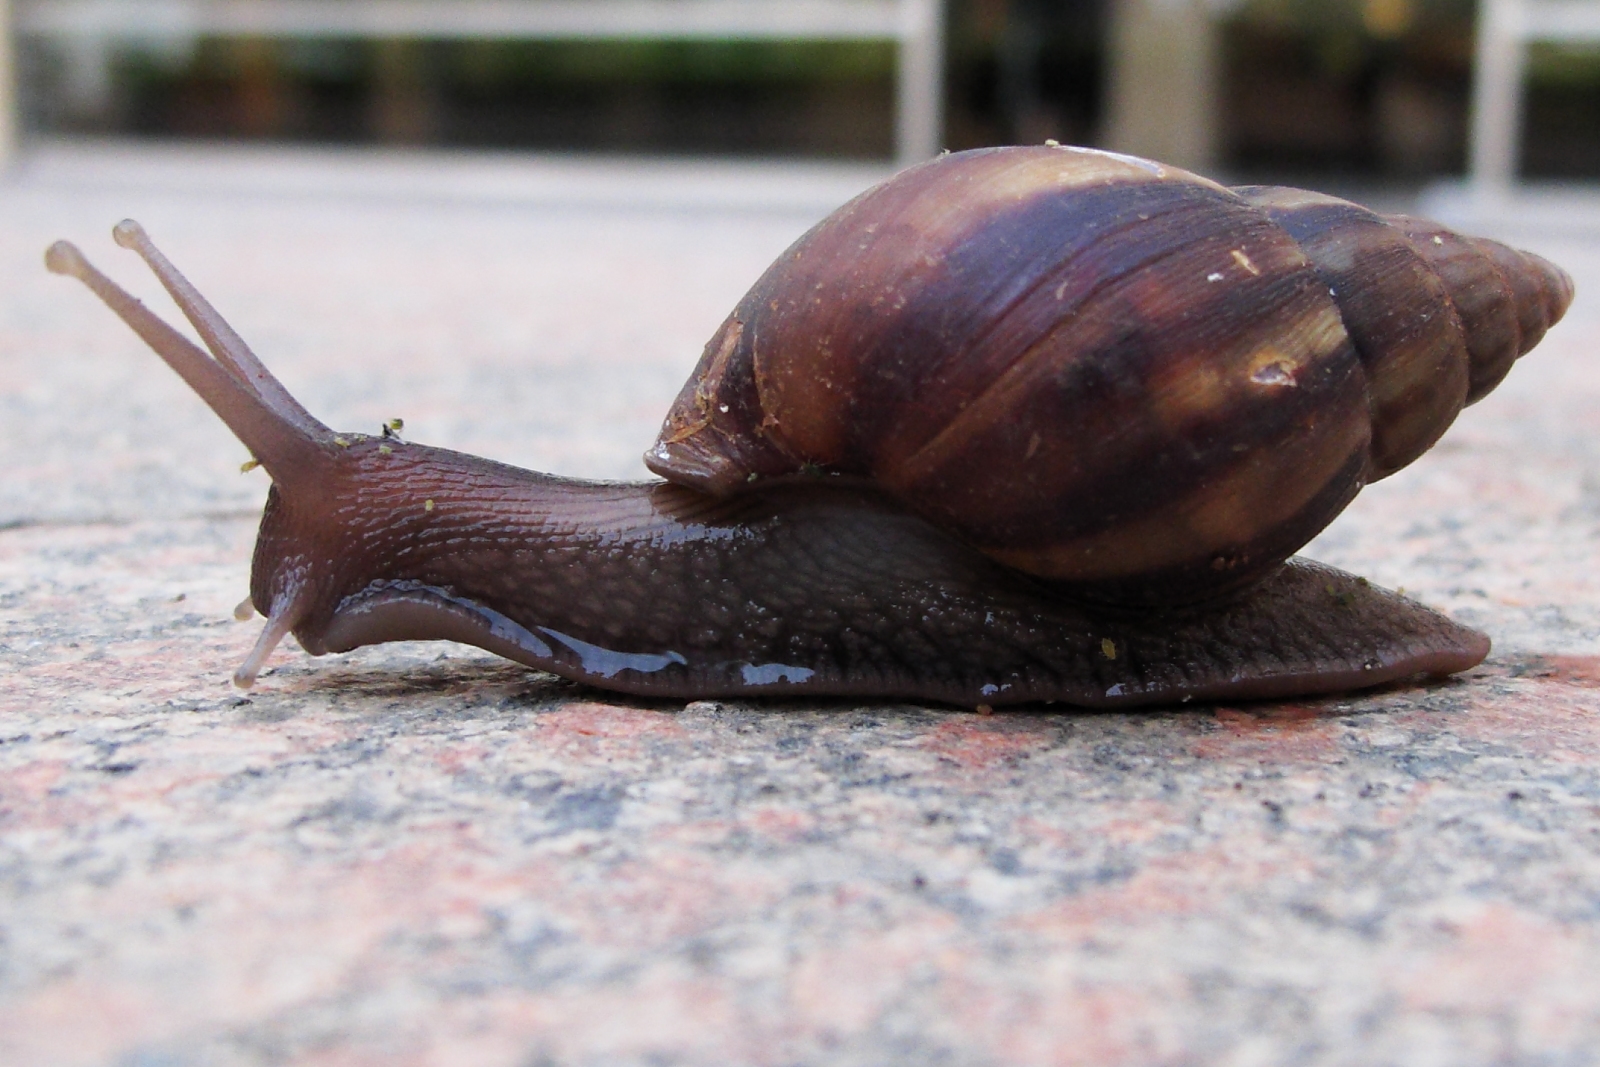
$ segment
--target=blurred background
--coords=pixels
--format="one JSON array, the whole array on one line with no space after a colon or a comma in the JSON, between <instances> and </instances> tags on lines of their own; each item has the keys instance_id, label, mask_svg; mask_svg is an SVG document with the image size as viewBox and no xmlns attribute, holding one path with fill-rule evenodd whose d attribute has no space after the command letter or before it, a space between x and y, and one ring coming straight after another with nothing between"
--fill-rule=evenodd
<instances>
[{"instance_id":1,"label":"blurred background","mask_svg":"<svg viewBox=\"0 0 1600 1067\"><path fill-rule=\"evenodd\" d=\"M990 144L1057 140L1102 145L1234 174L1340 173L1355 179L1418 181L1468 168L1479 5L1473 0L877 0L314 0L10 0L16 96L12 114L22 136L101 135L141 138L392 144L638 153L886 160ZM1581 27L1530 42L1513 57L1514 171L1531 178L1600 176L1600 48ZM1600 6L1584 0L1544 0L1540 7L1577 11ZM605 9L623 12L611 32L593 25Z\"/></svg>"}]
</instances>

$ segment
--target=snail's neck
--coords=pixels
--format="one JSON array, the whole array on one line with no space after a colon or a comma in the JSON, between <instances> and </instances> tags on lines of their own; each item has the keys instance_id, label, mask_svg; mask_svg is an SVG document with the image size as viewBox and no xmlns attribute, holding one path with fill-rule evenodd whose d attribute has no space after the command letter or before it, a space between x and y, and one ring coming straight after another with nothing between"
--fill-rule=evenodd
<instances>
[{"instance_id":1,"label":"snail's neck","mask_svg":"<svg viewBox=\"0 0 1600 1067\"><path fill-rule=\"evenodd\" d=\"M315 574L321 606L329 609L355 585L410 570L453 546L497 543L509 537L525 546L531 541L554 544L575 536L604 539L654 522L657 496L666 483L596 483L556 477L445 449L357 435L341 435L330 471L311 487L274 485L263 518L251 591L257 606L268 612L294 571Z\"/></svg>"},{"instance_id":2,"label":"snail's neck","mask_svg":"<svg viewBox=\"0 0 1600 1067\"><path fill-rule=\"evenodd\" d=\"M540 575L582 574L590 587L628 590L665 550L702 540L720 543L739 537L744 526L765 521L784 509L785 490L723 499L660 481L624 483L581 481L530 471L452 451L376 438L342 434L331 473L311 487L274 488L266 507L257 546L251 591L253 603L268 616L293 615L289 627L310 648L349 598L386 583L419 583L488 604L516 602L524 610ZM834 489L869 501L881 499L863 487ZM564 606L556 601L540 608L557 618Z\"/></svg>"}]
</instances>

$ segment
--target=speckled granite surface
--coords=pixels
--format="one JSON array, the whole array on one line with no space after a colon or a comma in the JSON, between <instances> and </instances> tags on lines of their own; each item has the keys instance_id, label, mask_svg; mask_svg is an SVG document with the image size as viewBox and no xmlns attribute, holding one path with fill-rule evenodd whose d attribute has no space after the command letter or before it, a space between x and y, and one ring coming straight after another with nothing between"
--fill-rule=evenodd
<instances>
[{"instance_id":1,"label":"speckled granite surface","mask_svg":"<svg viewBox=\"0 0 1600 1067\"><path fill-rule=\"evenodd\" d=\"M1494 636L1490 662L1455 681L1321 701L1132 714L977 714L923 707L619 701L452 646L400 645L317 661L286 648L248 696L225 683L259 624L234 624L264 479L237 473L243 451L111 317L38 263L47 241L67 235L146 295L155 289L104 236L116 218L136 214L319 416L357 430L404 414L414 437L569 474L626 477L706 336L762 266L815 216L815 204L785 184L715 199L627 206L627 174L607 176L618 202L499 185L457 197L429 164L294 157L283 189L204 153L155 153L119 179L116 150L44 158L0 189L0 981L0 1064L153 1067L202 1065L1133 1064L1600 1064L1600 242L1546 232L1511 234L1573 270L1580 294L1569 320L1421 464L1368 492L1308 553L1399 586ZM321 196L304 183L320 166L339 179Z\"/></svg>"}]
</instances>

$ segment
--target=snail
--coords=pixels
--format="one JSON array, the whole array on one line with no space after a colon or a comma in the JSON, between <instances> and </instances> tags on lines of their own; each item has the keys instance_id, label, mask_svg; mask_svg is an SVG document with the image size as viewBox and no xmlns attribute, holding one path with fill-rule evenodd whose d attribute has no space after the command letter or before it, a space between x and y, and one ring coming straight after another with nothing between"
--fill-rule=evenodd
<instances>
[{"instance_id":1,"label":"snail","mask_svg":"<svg viewBox=\"0 0 1600 1067\"><path fill-rule=\"evenodd\" d=\"M202 351L59 241L45 256L50 270L80 278L204 399L271 475L245 609L260 609L268 623L234 680L248 687L285 633L314 656L397 639L454 639L596 687L657 696L845 695L985 706L1043 701L1106 706L1318 694L1465 670L1487 656L1489 638L1355 576L1290 556L1337 515L1363 485L1411 463L1561 317L1573 296L1569 276L1534 255L1320 194L1280 187L1226 187L1176 168L1096 150L1049 145L946 153L861 194L800 238L763 275L714 336L645 459L666 481L623 484L567 480L384 435L336 434L306 412L133 221L113 235L147 261L211 351Z\"/></svg>"}]
</instances>

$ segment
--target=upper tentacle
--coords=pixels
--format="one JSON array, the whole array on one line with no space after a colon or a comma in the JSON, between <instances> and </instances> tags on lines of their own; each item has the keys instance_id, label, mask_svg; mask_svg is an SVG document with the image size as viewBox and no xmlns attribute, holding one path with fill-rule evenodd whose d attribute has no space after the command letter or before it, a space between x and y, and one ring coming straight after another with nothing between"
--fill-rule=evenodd
<instances>
[{"instance_id":1,"label":"upper tentacle","mask_svg":"<svg viewBox=\"0 0 1600 1067\"><path fill-rule=\"evenodd\" d=\"M331 452L336 449L332 432L308 414L295 402L281 403L287 392L253 357L241 363L236 350L222 358L212 358L88 262L75 245L61 240L46 250L46 266L55 273L73 276L83 282L154 350L204 400L260 462L283 490L300 498L316 493L328 470Z\"/></svg>"},{"instance_id":2,"label":"upper tentacle","mask_svg":"<svg viewBox=\"0 0 1600 1067\"><path fill-rule=\"evenodd\" d=\"M245 342L175 266L156 248L141 225L132 219L119 223L112 232L118 244L137 252L155 274L202 338L217 360L253 389L264 402L287 421L310 433L324 435L330 431L304 408L260 361Z\"/></svg>"}]
</instances>

